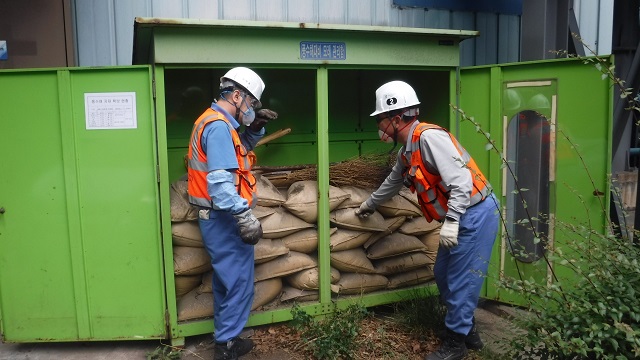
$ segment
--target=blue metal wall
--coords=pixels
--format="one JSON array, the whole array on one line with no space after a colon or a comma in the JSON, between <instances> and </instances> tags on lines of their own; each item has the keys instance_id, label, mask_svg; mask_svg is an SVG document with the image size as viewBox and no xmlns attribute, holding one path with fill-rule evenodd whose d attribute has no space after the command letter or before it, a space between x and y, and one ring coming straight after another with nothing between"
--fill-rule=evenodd
<instances>
[{"instance_id":1,"label":"blue metal wall","mask_svg":"<svg viewBox=\"0 0 640 360\"><path fill-rule=\"evenodd\" d=\"M501 15L493 13L483 13L415 8L403 8L393 5L393 0L74 0L74 11L78 66L130 65L132 56L133 24L135 17L144 17L273 21L321 23L405 27L480 30L480 37L463 41L461 48L461 65L466 66L519 61L520 19L519 15Z\"/></svg>"}]
</instances>

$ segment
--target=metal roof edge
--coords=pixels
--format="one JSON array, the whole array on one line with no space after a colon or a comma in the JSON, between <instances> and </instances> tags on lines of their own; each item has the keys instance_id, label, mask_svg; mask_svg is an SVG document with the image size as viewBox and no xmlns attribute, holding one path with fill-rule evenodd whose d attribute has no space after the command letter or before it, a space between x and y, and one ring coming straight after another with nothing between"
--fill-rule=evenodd
<instances>
[{"instance_id":1,"label":"metal roof edge","mask_svg":"<svg viewBox=\"0 0 640 360\"><path fill-rule=\"evenodd\" d=\"M134 21L135 30L141 27L187 26L198 27L216 26L227 27L258 28L269 28L304 29L354 31L385 32L392 33L405 33L429 35L455 37L461 40L478 36L480 31L470 30L459 30L424 28L401 27L385 26L352 25L336 24L315 23L293 22L278 22L243 20L217 20L174 18L156 18L136 17Z\"/></svg>"}]
</instances>

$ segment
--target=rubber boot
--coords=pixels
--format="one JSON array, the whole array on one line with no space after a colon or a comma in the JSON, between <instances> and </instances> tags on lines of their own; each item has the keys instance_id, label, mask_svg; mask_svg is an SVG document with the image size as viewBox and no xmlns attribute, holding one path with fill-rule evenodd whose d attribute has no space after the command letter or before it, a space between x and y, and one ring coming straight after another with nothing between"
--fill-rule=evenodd
<instances>
[{"instance_id":1,"label":"rubber boot","mask_svg":"<svg viewBox=\"0 0 640 360\"><path fill-rule=\"evenodd\" d=\"M243 339L238 337L228 341L225 343L216 343L214 350L214 360L237 360L241 356L248 353L253 349L254 345L253 341L249 339Z\"/></svg>"},{"instance_id":2,"label":"rubber boot","mask_svg":"<svg viewBox=\"0 0 640 360\"><path fill-rule=\"evenodd\" d=\"M425 360L460 360L464 358L468 352L465 344L465 340L466 336L462 334L459 334L447 329L447 334L440 348L426 357Z\"/></svg>"},{"instance_id":3,"label":"rubber boot","mask_svg":"<svg viewBox=\"0 0 640 360\"><path fill-rule=\"evenodd\" d=\"M475 318L473 318L473 325L471 329L465 339L465 344L468 350L478 350L482 349L484 345L482 341L478 332L475 320Z\"/></svg>"}]
</instances>

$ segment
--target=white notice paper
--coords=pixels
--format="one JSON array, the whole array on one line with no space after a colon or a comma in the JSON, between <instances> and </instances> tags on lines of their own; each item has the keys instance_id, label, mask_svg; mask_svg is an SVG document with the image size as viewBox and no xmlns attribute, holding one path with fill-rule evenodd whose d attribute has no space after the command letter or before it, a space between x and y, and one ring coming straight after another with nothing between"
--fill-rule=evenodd
<instances>
[{"instance_id":1,"label":"white notice paper","mask_svg":"<svg viewBox=\"0 0 640 360\"><path fill-rule=\"evenodd\" d=\"M86 129L90 130L97 129L133 129L137 128L136 107L136 92L119 92L117 93L85 93L85 107Z\"/></svg>"}]
</instances>

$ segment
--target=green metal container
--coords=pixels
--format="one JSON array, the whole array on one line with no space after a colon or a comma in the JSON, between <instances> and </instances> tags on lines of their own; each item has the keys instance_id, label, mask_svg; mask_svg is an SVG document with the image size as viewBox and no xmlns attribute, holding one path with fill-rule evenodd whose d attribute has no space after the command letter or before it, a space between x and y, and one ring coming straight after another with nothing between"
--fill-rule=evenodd
<instances>
[{"instance_id":1,"label":"green metal container","mask_svg":"<svg viewBox=\"0 0 640 360\"><path fill-rule=\"evenodd\" d=\"M267 85L262 101L281 115L268 129L292 128L292 133L256 149L259 165L317 164L320 214L318 219L320 284L319 301L302 304L310 314L326 314L357 301L367 306L395 302L425 293L433 284L354 296L332 297L329 285L329 163L390 148L378 140L375 122L367 115L373 111L375 89L389 80L405 80L414 86L421 101L421 119L447 127L458 136L490 180L499 195L507 197L499 157L485 150L485 143L472 126L451 110L450 104L458 104L487 128L501 147L506 121L528 107L511 105L508 89L515 89L519 97L533 97L527 89L531 86L555 104L553 109L532 108L557 119L557 125L589 144L586 155L594 167L592 173L606 200L610 153L610 87L594 69L573 61L459 69L459 42L478 33L469 31L308 24L187 20L138 18L135 23L133 67L0 71L0 165L0 325L4 342L25 342L169 338L178 345L188 336L213 332L212 319L179 322L177 316L168 186L185 173L183 160L195 114L183 111L179 103L196 87L206 107L217 93L219 78L230 67L244 65L256 69ZM563 181L586 193L588 187L570 175L576 170L576 156L557 141L550 204L556 217L572 216L574 204L555 189ZM517 303L491 285L501 271L513 271L516 261L497 240L485 296ZM252 312L248 326L290 320L290 307ZM525 264L545 273L547 265L536 262Z\"/></svg>"}]
</instances>

